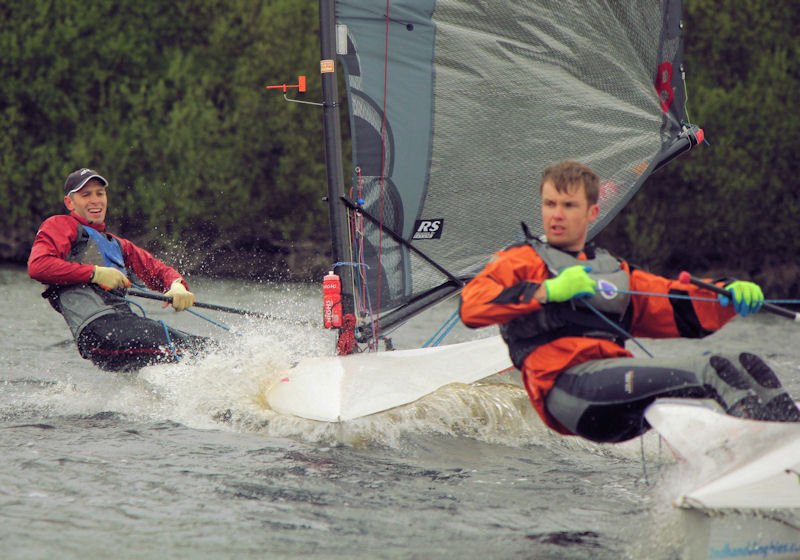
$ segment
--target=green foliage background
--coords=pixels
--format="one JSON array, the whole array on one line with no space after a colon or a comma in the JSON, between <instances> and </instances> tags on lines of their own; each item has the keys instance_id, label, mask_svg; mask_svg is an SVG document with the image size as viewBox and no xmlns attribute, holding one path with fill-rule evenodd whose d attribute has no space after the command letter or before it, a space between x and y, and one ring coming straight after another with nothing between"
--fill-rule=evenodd
<instances>
[{"instance_id":1,"label":"green foliage background","mask_svg":"<svg viewBox=\"0 0 800 560\"><path fill-rule=\"evenodd\" d=\"M40 222L51 214L63 212L63 184L68 172L85 165L97 170L110 181L110 219L116 231L150 247L200 245L208 248L235 240L232 250L265 247L284 240L323 240L328 233L327 214L321 202L325 177L319 108L286 102L280 93L265 90L268 83L296 83L298 74L309 73L307 99L320 100L318 28L315 3L286 0L255 2L248 0L136 0L15 0L0 9L0 56L2 63L0 86L0 111L4 133L0 138L0 154L6 179L0 183L0 215L3 230L18 233L6 241L5 259L26 259L28 250L12 243L15 238L32 239Z\"/></svg>"},{"instance_id":2,"label":"green foliage background","mask_svg":"<svg viewBox=\"0 0 800 560\"><path fill-rule=\"evenodd\" d=\"M327 253L328 219L321 200L326 188L319 108L285 102L281 94L263 89L266 84L292 83L300 73L308 76L307 100L320 100L317 7L315 0L9 0L0 7L0 155L5 178L0 184L0 260L25 262L36 229L45 217L63 211L63 182L68 172L85 165L100 171L112 182L110 219L114 230L153 250L190 254L194 246L207 253L270 250L288 243L305 243ZM652 177L629 206L598 238L601 243L632 261L657 272L725 270L777 285L780 294L800 294L800 236L794 234L800 207L797 157L800 152L800 112L796 107L800 85L800 16L793 4L776 0L688 0L684 1L689 118L704 128L710 144L691 151Z\"/></svg>"}]
</instances>

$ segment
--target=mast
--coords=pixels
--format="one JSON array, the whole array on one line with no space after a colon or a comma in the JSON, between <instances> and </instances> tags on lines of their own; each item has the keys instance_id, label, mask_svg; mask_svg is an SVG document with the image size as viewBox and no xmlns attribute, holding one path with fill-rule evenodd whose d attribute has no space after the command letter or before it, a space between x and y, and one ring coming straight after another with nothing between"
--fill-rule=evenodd
<instances>
[{"instance_id":1,"label":"mast","mask_svg":"<svg viewBox=\"0 0 800 560\"><path fill-rule=\"evenodd\" d=\"M323 102L323 128L327 181L327 200L329 207L330 228L332 248L332 258L334 263L347 262L351 260L348 248L349 226L347 211L340 199L344 192L339 104L337 87L335 35L335 0L319 0L321 71ZM353 287L353 273L351 265L339 266L335 271L342 279L342 314L353 313L354 308Z\"/></svg>"}]
</instances>

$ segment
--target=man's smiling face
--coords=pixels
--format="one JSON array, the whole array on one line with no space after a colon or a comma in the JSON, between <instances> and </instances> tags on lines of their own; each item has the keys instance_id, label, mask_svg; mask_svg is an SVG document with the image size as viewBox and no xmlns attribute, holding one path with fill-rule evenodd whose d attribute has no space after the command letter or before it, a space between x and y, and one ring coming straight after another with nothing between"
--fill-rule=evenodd
<instances>
[{"instance_id":1,"label":"man's smiling face","mask_svg":"<svg viewBox=\"0 0 800 560\"><path fill-rule=\"evenodd\" d=\"M106 188L101 181L95 179L91 179L79 190L65 197L64 202L67 209L90 222L100 224L104 223L107 209L107 201Z\"/></svg>"}]
</instances>

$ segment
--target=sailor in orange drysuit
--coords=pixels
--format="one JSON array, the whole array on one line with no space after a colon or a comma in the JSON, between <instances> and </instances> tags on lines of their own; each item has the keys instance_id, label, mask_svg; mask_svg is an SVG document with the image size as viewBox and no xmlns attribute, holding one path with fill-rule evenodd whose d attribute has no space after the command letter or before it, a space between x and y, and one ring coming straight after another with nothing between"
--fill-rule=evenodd
<instances>
[{"instance_id":1,"label":"sailor in orange drysuit","mask_svg":"<svg viewBox=\"0 0 800 560\"><path fill-rule=\"evenodd\" d=\"M547 167L541 183L543 225L546 241L533 239L500 252L462 291L460 313L463 323L472 329L498 323L514 364L521 370L523 381L533 405L545 423L559 433L580 435L596 441L613 442L632 438L649 429L643 416L646 407L658 397L713 398L730 414L758 419L800 421L800 413L768 365L752 354L671 359L637 359L623 346L627 336L655 338L703 337L722 327L739 312L743 315L757 311L764 299L757 285L739 281L722 283L733 293L735 306L714 299L710 292L637 269L586 243L588 224L597 217L598 178L590 169L572 160ZM648 294L703 297L699 299L660 297Z\"/></svg>"}]
</instances>

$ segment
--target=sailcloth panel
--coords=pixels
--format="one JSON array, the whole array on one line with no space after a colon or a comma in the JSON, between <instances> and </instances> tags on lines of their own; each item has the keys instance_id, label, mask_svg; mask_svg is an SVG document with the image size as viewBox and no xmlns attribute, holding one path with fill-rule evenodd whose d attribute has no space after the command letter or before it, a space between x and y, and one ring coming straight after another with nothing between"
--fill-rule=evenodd
<instances>
[{"instance_id":1,"label":"sailcloth panel","mask_svg":"<svg viewBox=\"0 0 800 560\"><path fill-rule=\"evenodd\" d=\"M364 209L458 279L469 279L487 263L493 253L520 239L520 222L526 222L534 234L540 233L539 188L541 173L549 163L572 158L591 166L601 177L600 215L590 231L590 238L604 228L640 187L664 150L681 131L685 96L682 83L681 6L679 1L644 2L480 0L390 0L370 0L337 1L337 22L346 26L348 51L341 59L346 76L353 143L353 197L364 199ZM393 308L448 281L448 276L374 226L365 226L363 257L369 266L367 277L371 304L383 310Z\"/></svg>"}]
</instances>

